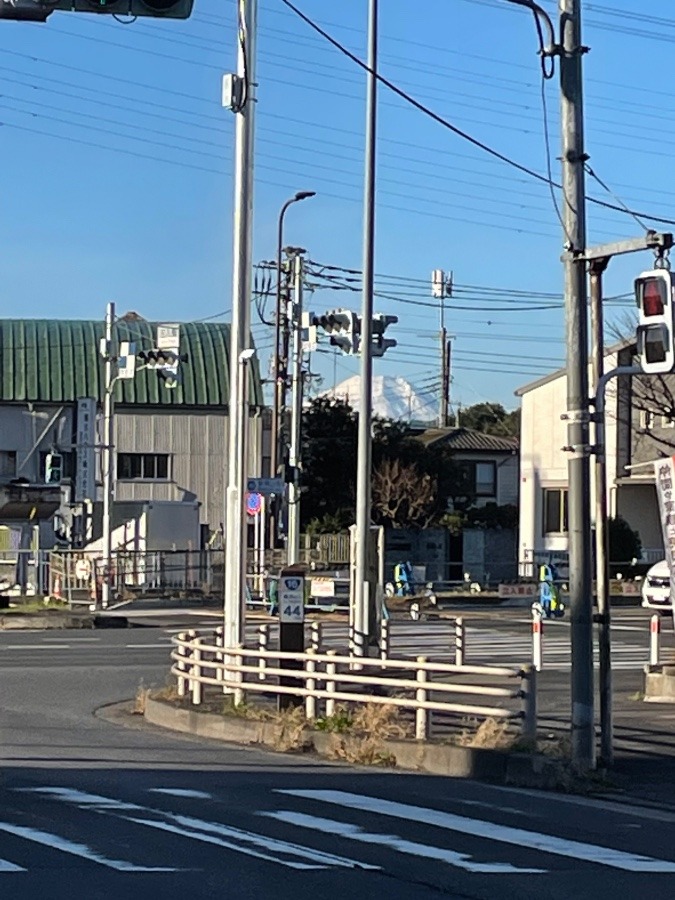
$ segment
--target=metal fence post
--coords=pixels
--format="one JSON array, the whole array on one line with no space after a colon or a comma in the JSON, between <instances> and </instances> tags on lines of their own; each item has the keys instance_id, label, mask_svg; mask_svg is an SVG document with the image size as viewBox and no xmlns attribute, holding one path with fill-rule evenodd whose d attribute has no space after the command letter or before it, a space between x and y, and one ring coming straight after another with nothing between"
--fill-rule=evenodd
<instances>
[{"instance_id":1,"label":"metal fence post","mask_svg":"<svg viewBox=\"0 0 675 900\"><path fill-rule=\"evenodd\" d=\"M223 626L220 626L215 629L214 636L214 641L215 645L218 649L215 654L215 676L218 681L224 681L223 661L224 655L222 651L224 647L224 630Z\"/></svg>"},{"instance_id":2,"label":"metal fence post","mask_svg":"<svg viewBox=\"0 0 675 900\"><path fill-rule=\"evenodd\" d=\"M180 698L184 697L186 693L186 678L182 675L177 675L177 693ZM180 672L184 672L186 668L185 662L180 659L177 662L177 667ZM185 648L179 644L177 648L177 652L180 657L185 657L186 653ZM177 636L179 642L185 641L188 635L184 632L180 632Z\"/></svg>"},{"instance_id":3,"label":"metal fence post","mask_svg":"<svg viewBox=\"0 0 675 900\"><path fill-rule=\"evenodd\" d=\"M335 661L329 661L326 665L326 691L329 695L335 693L336 689L336 684L335 677L337 668ZM326 704L325 711L326 717L332 717L335 713L335 700L330 696L326 698ZM336 656L336 651L330 649L327 653L328 656Z\"/></svg>"},{"instance_id":4,"label":"metal fence post","mask_svg":"<svg viewBox=\"0 0 675 900\"><path fill-rule=\"evenodd\" d=\"M418 706L415 711L415 736L417 740L426 740L428 736L428 714L426 709ZM416 679L419 686L416 691L416 703L423 703L427 701L427 674L426 670L422 668L417 668ZM423 656L417 658L418 665L427 663L427 658Z\"/></svg>"},{"instance_id":5,"label":"metal fence post","mask_svg":"<svg viewBox=\"0 0 675 900\"><path fill-rule=\"evenodd\" d=\"M314 720L316 717L316 699L314 692L316 689L316 678L313 677L316 671L316 660L309 658L305 663L305 670L308 676L305 682L305 686L309 693L305 696L305 715L308 720ZM315 651L313 647L306 652L310 655L314 655Z\"/></svg>"},{"instance_id":6,"label":"metal fence post","mask_svg":"<svg viewBox=\"0 0 675 900\"><path fill-rule=\"evenodd\" d=\"M310 647L313 652L317 654L321 652L322 632L322 626L320 622L315 621L311 623L310 634Z\"/></svg>"},{"instance_id":7,"label":"metal fence post","mask_svg":"<svg viewBox=\"0 0 675 900\"><path fill-rule=\"evenodd\" d=\"M529 664L523 667L521 675L522 721L522 736L528 741L536 743L537 735L537 671L534 666Z\"/></svg>"},{"instance_id":8,"label":"metal fence post","mask_svg":"<svg viewBox=\"0 0 675 900\"><path fill-rule=\"evenodd\" d=\"M238 671L232 673L232 680L236 682L237 686L234 691L233 703L235 707L244 704L245 700L245 692L243 686L244 673ZM242 655L237 655L232 657L236 662L237 665L242 665L246 658ZM237 647L238 650L244 650L243 645L239 644Z\"/></svg>"},{"instance_id":9,"label":"metal fence post","mask_svg":"<svg viewBox=\"0 0 675 900\"><path fill-rule=\"evenodd\" d=\"M651 616L650 623L650 665L655 666L659 664L660 648L660 617L658 613Z\"/></svg>"},{"instance_id":10,"label":"metal fence post","mask_svg":"<svg viewBox=\"0 0 675 900\"><path fill-rule=\"evenodd\" d=\"M462 666L465 664L465 630L463 618L459 617L455 619L455 665Z\"/></svg>"},{"instance_id":11,"label":"metal fence post","mask_svg":"<svg viewBox=\"0 0 675 900\"><path fill-rule=\"evenodd\" d=\"M266 653L268 649L269 639L269 625L265 624L259 626L258 635L258 648L261 653ZM261 682L266 680L265 668L266 670L267 661L265 657L261 656L258 661L259 674L258 677Z\"/></svg>"},{"instance_id":12,"label":"metal fence post","mask_svg":"<svg viewBox=\"0 0 675 900\"><path fill-rule=\"evenodd\" d=\"M390 642L391 638L390 631L390 623L388 619L382 618L380 624L380 657L382 661L386 661L389 657L390 653Z\"/></svg>"},{"instance_id":13,"label":"metal fence post","mask_svg":"<svg viewBox=\"0 0 675 900\"><path fill-rule=\"evenodd\" d=\"M192 693L194 686L194 681L192 677L192 667L191 663L193 651L188 647L186 654L189 663L186 670L189 672L190 676L188 680L188 691ZM188 642L194 641L197 637L197 632L194 630L189 630L186 634L186 638Z\"/></svg>"},{"instance_id":14,"label":"metal fence post","mask_svg":"<svg viewBox=\"0 0 675 900\"><path fill-rule=\"evenodd\" d=\"M199 646L201 638L195 637L195 646L192 652L192 661L191 672L193 676L192 685L192 701L193 705L200 705L202 701L202 685L200 679L202 672L201 659L202 661L202 652Z\"/></svg>"},{"instance_id":15,"label":"metal fence post","mask_svg":"<svg viewBox=\"0 0 675 900\"><path fill-rule=\"evenodd\" d=\"M532 650L533 666L536 671L541 671L543 663L543 621L541 612L533 607L532 612L533 619L532 622Z\"/></svg>"}]
</instances>

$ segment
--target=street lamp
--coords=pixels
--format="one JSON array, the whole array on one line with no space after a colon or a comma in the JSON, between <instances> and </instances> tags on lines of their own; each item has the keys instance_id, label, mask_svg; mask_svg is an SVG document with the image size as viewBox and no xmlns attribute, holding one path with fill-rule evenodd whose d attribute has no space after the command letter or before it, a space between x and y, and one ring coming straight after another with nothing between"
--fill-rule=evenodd
<instances>
[{"instance_id":1,"label":"street lamp","mask_svg":"<svg viewBox=\"0 0 675 900\"><path fill-rule=\"evenodd\" d=\"M280 211L278 222L277 255L276 260L277 278L274 350L274 385L273 408L271 431L270 476L276 478L279 462L279 421L282 402L283 386L280 382L280 352L282 317L282 267L283 225L286 212L292 204L316 196L316 191L300 191L285 202ZM276 542L274 518L272 518L273 527L271 536L272 548Z\"/></svg>"}]
</instances>

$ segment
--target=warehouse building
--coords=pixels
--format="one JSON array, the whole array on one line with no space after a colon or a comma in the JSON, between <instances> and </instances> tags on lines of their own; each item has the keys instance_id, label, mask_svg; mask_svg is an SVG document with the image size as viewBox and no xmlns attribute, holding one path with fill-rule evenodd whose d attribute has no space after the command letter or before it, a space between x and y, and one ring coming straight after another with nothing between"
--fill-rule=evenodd
<instances>
[{"instance_id":1,"label":"warehouse building","mask_svg":"<svg viewBox=\"0 0 675 900\"><path fill-rule=\"evenodd\" d=\"M98 537L102 492L100 475L101 413L104 390L104 363L99 350L104 333L103 321L0 319L0 525L16 530L39 529L41 546L87 543ZM115 383L115 502L128 508L130 502L165 501L198 502L203 543L222 527L227 473L229 374L229 325L197 322L180 325L180 353L188 356L180 365L180 383L171 389L155 369L140 369L132 379ZM260 475L269 464L264 425L262 387L256 358L248 365L251 426L248 475ZM131 313L119 319L114 325L114 346L133 341L137 354L156 346L156 326Z\"/></svg>"}]
</instances>

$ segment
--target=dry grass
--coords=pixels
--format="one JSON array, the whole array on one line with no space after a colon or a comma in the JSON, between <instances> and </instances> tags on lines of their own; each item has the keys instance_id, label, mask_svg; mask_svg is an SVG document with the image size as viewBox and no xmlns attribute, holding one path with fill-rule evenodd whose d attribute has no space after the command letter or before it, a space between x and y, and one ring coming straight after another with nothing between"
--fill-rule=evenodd
<instances>
[{"instance_id":1,"label":"dry grass","mask_svg":"<svg viewBox=\"0 0 675 900\"><path fill-rule=\"evenodd\" d=\"M132 709L132 714L137 715L145 715L146 704L147 700L151 693L150 689L145 687L144 682L141 680L136 692Z\"/></svg>"},{"instance_id":2,"label":"dry grass","mask_svg":"<svg viewBox=\"0 0 675 900\"><path fill-rule=\"evenodd\" d=\"M389 739L403 739L411 736L411 725L400 721L399 708L393 705L369 704L357 705L350 717L350 726L342 732L343 736L334 740L333 757L355 764L370 765L393 766L396 762L394 756L386 752L383 742Z\"/></svg>"},{"instance_id":3,"label":"dry grass","mask_svg":"<svg viewBox=\"0 0 675 900\"><path fill-rule=\"evenodd\" d=\"M152 698L155 699L170 702L176 702L184 698L179 698L177 687L177 683L174 677L169 674L166 679L164 687L151 693ZM150 691L146 696L150 695Z\"/></svg>"},{"instance_id":4,"label":"dry grass","mask_svg":"<svg viewBox=\"0 0 675 900\"><path fill-rule=\"evenodd\" d=\"M308 726L303 706L296 706L276 713L273 717L273 721L281 727L273 748L279 751L303 750L308 749L311 745Z\"/></svg>"},{"instance_id":5,"label":"dry grass","mask_svg":"<svg viewBox=\"0 0 675 900\"><path fill-rule=\"evenodd\" d=\"M457 739L457 744L466 747L500 750L512 749L517 739L509 729L509 721L490 717L479 722L473 730L464 729Z\"/></svg>"}]
</instances>

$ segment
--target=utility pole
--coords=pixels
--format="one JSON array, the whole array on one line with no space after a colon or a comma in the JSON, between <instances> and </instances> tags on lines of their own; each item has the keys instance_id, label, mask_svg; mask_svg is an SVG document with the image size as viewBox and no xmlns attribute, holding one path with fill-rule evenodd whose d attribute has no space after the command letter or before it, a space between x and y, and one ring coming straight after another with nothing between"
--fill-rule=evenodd
<instances>
[{"instance_id":1,"label":"utility pole","mask_svg":"<svg viewBox=\"0 0 675 900\"><path fill-rule=\"evenodd\" d=\"M103 494L102 549L103 574L101 588L101 605L103 609L108 608L111 599L112 551L112 519L115 475L114 470L114 405L115 361L116 355L113 351L113 328L115 320L115 304L111 302L107 305L105 323L105 334L101 349L103 353L105 366L104 375L103 420L102 470Z\"/></svg>"},{"instance_id":2,"label":"utility pole","mask_svg":"<svg viewBox=\"0 0 675 900\"><path fill-rule=\"evenodd\" d=\"M300 491L299 476L301 461L301 431L303 396L303 358L302 321L304 264L302 253L297 249L293 261L294 291L294 302L289 305L293 332L293 363L291 429L289 448L288 497L288 524L287 565L299 562L300 550Z\"/></svg>"},{"instance_id":3,"label":"utility pole","mask_svg":"<svg viewBox=\"0 0 675 900\"><path fill-rule=\"evenodd\" d=\"M371 516L372 412L372 336L374 269L375 207L377 99L378 31L378 0L368 0L368 62L365 147L364 210L363 235L363 279L361 325L361 348L359 394L356 513L356 551L354 587L354 630L353 653L357 656L368 656L368 643L374 632L376 615L375 600L367 580Z\"/></svg>"},{"instance_id":4,"label":"utility pole","mask_svg":"<svg viewBox=\"0 0 675 900\"><path fill-rule=\"evenodd\" d=\"M581 43L581 0L559 0L561 46L560 54L562 150L563 221L567 251L564 255L567 359L567 395L569 499L569 599L571 622L571 738L573 762L578 771L590 771L595 764L592 600L589 435L588 340L586 271L583 259L586 243L583 107L582 58L585 49Z\"/></svg>"},{"instance_id":5,"label":"utility pole","mask_svg":"<svg viewBox=\"0 0 675 900\"><path fill-rule=\"evenodd\" d=\"M244 503L248 454L248 415L241 415L242 397L246 406L245 382L248 370L242 363L249 348L252 250L252 221L255 95L256 75L257 0L239 0L238 9L237 74L224 79L224 102L226 83L234 87L226 99L236 118L235 132L233 282L233 296L230 343L228 416L229 420L228 471L226 506L225 583L224 608L224 647L234 647L243 642L245 598L246 518Z\"/></svg>"},{"instance_id":6,"label":"utility pole","mask_svg":"<svg viewBox=\"0 0 675 900\"><path fill-rule=\"evenodd\" d=\"M447 332L445 325L444 314L444 294L440 299L440 331L441 353L441 392L440 401L439 428L445 428L448 423L448 411L449 407L448 388L449 386Z\"/></svg>"},{"instance_id":7,"label":"utility pole","mask_svg":"<svg viewBox=\"0 0 675 900\"><path fill-rule=\"evenodd\" d=\"M441 387L439 413L439 428L447 427L448 422L450 387L450 372L451 348L445 325L445 316L444 301L446 297L452 296L453 278L452 272L448 280L445 273L442 269L435 269L432 274L432 296L439 299L440 327L441 371Z\"/></svg>"},{"instance_id":8,"label":"utility pole","mask_svg":"<svg viewBox=\"0 0 675 900\"><path fill-rule=\"evenodd\" d=\"M282 261L284 220L287 210L294 204L316 196L315 191L299 191L284 203L278 216L276 270L277 280L276 293L273 374L274 389L270 441L270 477L275 478L278 474L280 458L281 434L285 412L289 343L289 331L286 310L288 303L290 268ZM278 514L281 508L278 498L270 508L270 548L275 549L277 538L277 526Z\"/></svg>"}]
</instances>

